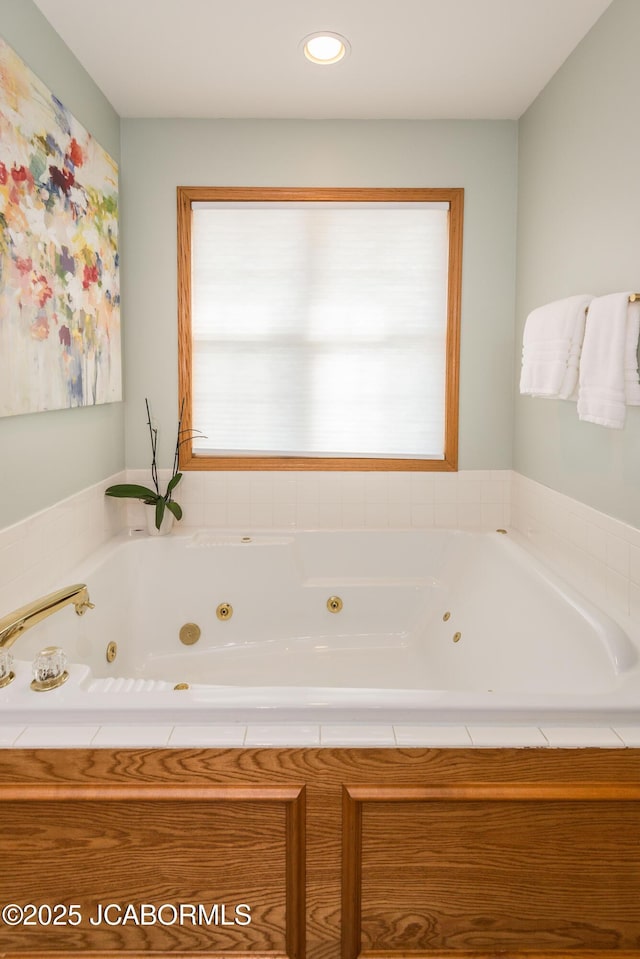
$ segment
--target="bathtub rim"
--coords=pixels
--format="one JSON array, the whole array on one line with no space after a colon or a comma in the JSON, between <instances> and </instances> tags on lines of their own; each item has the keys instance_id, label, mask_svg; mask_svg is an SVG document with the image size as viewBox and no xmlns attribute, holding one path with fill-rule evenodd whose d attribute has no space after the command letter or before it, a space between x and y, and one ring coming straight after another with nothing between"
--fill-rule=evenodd
<instances>
[{"instance_id":1,"label":"bathtub rim","mask_svg":"<svg viewBox=\"0 0 640 959\"><path fill-rule=\"evenodd\" d=\"M175 725L235 723L311 723L465 725L598 725L640 725L639 668L630 671L613 691L606 694L517 694L440 690L387 690L355 688L326 689L307 687L254 687L241 689L225 686L193 686L186 690L176 690L168 683L154 683L156 688L125 691L87 691L93 680L88 667L76 664L69 665L70 679L60 688L44 694L32 692L29 687L30 664L23 661L15 664L16 680L3 691L12 693L0 699L0 714L12 723L54 723L58 724L169 723Z\"/></svg>"}]
</instances>

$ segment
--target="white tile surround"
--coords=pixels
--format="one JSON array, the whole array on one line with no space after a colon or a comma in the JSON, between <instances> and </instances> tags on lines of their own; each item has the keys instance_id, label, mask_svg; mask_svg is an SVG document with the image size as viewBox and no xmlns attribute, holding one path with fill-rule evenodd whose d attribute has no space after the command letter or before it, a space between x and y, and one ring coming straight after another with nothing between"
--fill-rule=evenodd
<instances>
[{"instance_id":1,"label":"white tile surround","mask_svg":"<svg viewBox=\"0 0 640 959\"><path fill-rule=\"evenodd\" d=\"M0 729L0 748L271 748L358 747L367 748L638 748L640 744L640 727L621 727L614 729L588 726L496 727L414 725L344 724L310 725L306 724L230 725L114 725L50 725L8 726Z\"/></svg>"},{"instance_id":2,"label":"white tile surround","mask_svg":"<svg viewBox=\"0 0 640 959\"><path fill-rule=\"evenodd\" d=\"M571 498L543 486L517 473L513 473L511 488L510 518L509 527L524 536L533 550L561 576L613 616L640 619L640 530Z\"/></svg>"},{"instance_id":3,"label":"white tile surround","mask_svg":"<svg viewBox=\"0 0 640 959\"><path fill-rule=\"evenodd\" d=\"M126 520L123 503L104 497L104 489L113 482L125 481L125 473L112 477L0 531L0 616L59 585L56 581L60 569L71 569L124 528Z\"/></svg>"},{"instance_id":4,"label":"white tile surround","mask_svg":"<svg viewBox=\"0 0 640 959\"><path fill-rule=\"evenodd\" d=\"M263 471L239 472L188 472L175 493L184 511L183 524L190 527L231 528L323 529L440 528L491 529L505 525L508 519L511 470L448 473ZM143 511L136 501L129 503L128 526L143 525ZM129 482L149 485L149 475L145 470L130 470L127 475Z\"/></svg>"},{"instance_id":5,"label":"white tile surround","mask_svg":"<svg viewBox=\"0 0 640 959\"><path fill-rule=\"evenodd\" d=\"M511 471L462 471L456 474L360 473L186 473L177 497L184 510L183 526L243 529L270 528L456 528L477 530L504 527L518 532L559 574L615 616L640 617L640 531ZM294 725L114 726L8 726L0 727L0 747L122 746L141 747L339 746L344 745L415 747L640 747L640 727L494 727L340 724L302 727ZM130 471L113 477L0 532L0 612L8 611L55 586L58 571L75 565L122 529L144 525L143 511L138 503L104 498L105 486L126 480L149 485L147 471Z\"/></svg>"}]
</instances>

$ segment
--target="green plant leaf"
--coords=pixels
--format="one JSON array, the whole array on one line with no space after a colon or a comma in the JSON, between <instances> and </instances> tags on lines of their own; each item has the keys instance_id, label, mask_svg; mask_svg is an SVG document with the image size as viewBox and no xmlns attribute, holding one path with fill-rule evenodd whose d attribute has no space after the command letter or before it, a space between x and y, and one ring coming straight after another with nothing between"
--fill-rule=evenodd
<instances>
[{"instance_id":1,"label":"green plant leaf","mask_svg":"<svg viewBox=\"0 0 640 959\"><path fill-rule=\"evenodd\" d=\"M183 513L182 509L179 504L173 501L167 501L166 506L178 521L182 518Z\"/></svg>"},{"instance_id":2,"label":"green plant leaf","mask_svg":"<svg viewBox=\"0 0 640 959\"><path fill-rule=\"evenodd\" d=\"M167 494L170 494L172 491L178 484L182 478L183 473L176 473L172 478L169 483L167 487Z\"/></svg>"},{"instance_id":3,"label":"green plant leaf","mask_svg":"<svg viewBox=\"0 0 640 959\"><path fill-rule=\"evenodd\" d=\"M157 501L158 495L155 491L147 487L136 484L119 484L106 488L105 495L122 498L128 498L141 499L153 503Z\"/></svg>"},{"instance_id":4,"label":"green plant leaf","mask_svg":"<svg viewBox=\"0 0 640 959\"><path fill-rule=\"evenodd\" d=\"M160 529L164 515L165 509L165 500L161 497L156 501L155 519L155 523L156 529Z\"/></svg>"}]
</instances>

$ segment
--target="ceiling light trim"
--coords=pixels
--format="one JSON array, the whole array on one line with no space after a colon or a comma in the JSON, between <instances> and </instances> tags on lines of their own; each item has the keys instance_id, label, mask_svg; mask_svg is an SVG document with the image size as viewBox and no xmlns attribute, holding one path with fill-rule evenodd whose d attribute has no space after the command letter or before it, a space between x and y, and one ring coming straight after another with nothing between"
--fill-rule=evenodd
<instances>
[{"instance_id":1,"label":"ceiling light trim","mask_svg":"<svg viewBox=\"0 0 640 959\"><path fill-rule=\"evenodd\" d=\"M351 52L351 46L348 40L341 34L331 31L317 31L304 37L300 44L305 57L312 63L323 66L332 65L341 61ZM325 40L336 41L338 45L332 55L329 42L324 45L329 55L324 55L322 49L323 43L314 44L313 41L321 41Z\"/></svg>"}]
</instances>

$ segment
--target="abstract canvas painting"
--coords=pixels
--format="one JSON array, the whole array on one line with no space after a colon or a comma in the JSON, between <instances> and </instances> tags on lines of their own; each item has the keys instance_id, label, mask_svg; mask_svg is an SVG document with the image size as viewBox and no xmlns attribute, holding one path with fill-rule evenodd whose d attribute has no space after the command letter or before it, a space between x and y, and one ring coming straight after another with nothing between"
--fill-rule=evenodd
<instances>
[{"instance_id":1,"label":"abstract canvas painting","mask_svg":"<svg viewBox=\"0 0 640 959\"><path fill-rule=\"evenodd\" d=\"M113 402L121 399L120 301L118 255L118 165L0 37L0 416Z\"/></svg>"}]
</instances>

